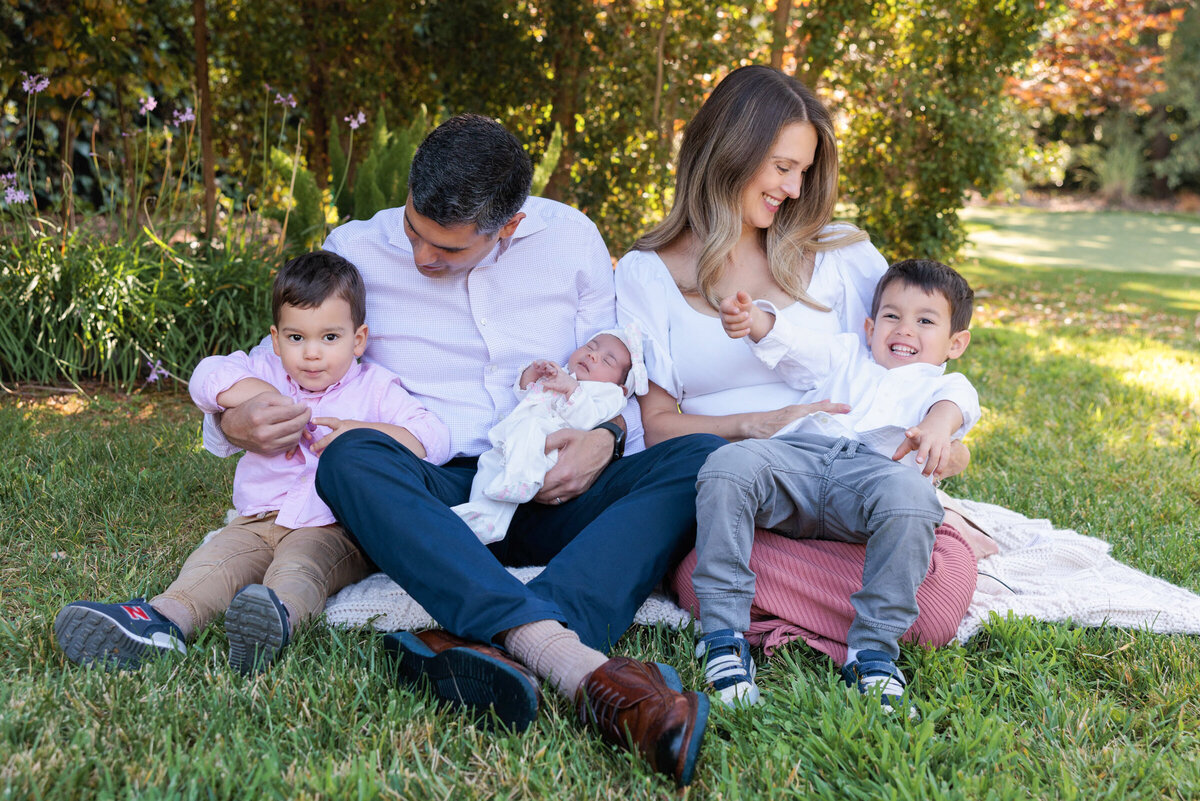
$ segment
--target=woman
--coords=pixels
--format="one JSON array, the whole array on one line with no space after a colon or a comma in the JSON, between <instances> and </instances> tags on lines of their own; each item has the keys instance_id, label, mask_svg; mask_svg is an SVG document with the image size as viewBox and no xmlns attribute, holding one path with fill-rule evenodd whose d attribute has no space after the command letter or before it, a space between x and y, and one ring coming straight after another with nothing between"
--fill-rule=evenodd
<instances>
[{"instance_id":1,"label":"woman","mask_svg":"<svg viewBox=\"0 0 1200 801\"><path fill-rule=\"evenodd\" d=\"M709 432L731 440L770 436L791 420L816 411L845 412L849 407L810 397L790 387L722 329L717 310L720 299L741 290L772 303L800 327L863 335L874 287L888 265L861 230L847 224L832 224L837 178L836 144L830 115L817 98L799 82L771 68L751 65L732 72L715 90L686 129L680 153L674 206L664 222L642 237L616 267L619 322L639 324L646 335L645 359L651 384L641 403L646 445L690 433ZM866 547L844 543L790 540L759 530L750 563L757 576L755 618L747 638L767 649L798 637L840 662L846 657L846 633L854 614L849 596L860 588ZM951 639L976 587L976 561L968 544L953 528L941 527L930 570L917 598L923 613L904 640L939 645ZM675 572L673 583L685 606L697 607L691 584L694 553ZM962 471L970 456L958 442L947 475Z\"/></svg>"}]
</instances>

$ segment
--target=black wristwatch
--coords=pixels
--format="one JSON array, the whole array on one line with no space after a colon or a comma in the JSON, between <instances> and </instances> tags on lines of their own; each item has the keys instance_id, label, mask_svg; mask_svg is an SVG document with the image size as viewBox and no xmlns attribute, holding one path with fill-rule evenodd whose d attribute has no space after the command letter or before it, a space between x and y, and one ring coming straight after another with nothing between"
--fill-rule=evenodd
<instances>
[{"instance_id":1,"label":"black wristwatch","mask_svg":"<svg viewBox=\"0 0 1200 801\"><path fill-rule=\"evenodd\" d=\"M615 438L613 452L610 462L614 462L622 457L624 453L626 438L626 431L616 424L612 422L604 422L594 427L593 430L602 429L606 430L612 433Z\"/></svg>"}]
</instances>

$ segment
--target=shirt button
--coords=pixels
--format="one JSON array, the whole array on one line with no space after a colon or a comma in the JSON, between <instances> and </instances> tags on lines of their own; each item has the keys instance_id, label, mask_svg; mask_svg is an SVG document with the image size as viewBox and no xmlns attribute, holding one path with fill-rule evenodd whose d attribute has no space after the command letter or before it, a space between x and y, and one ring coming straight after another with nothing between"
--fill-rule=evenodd
<instances>
[{"instance_id":1,"label":"shirt button","mask_svg":"<svg viewBox=\"0 0 1200 801\"><path fill-rule=\"evenodd\" d=\"M488 324L487 318L481 318L479 322L480 322L480 325L486 327Z\"/></svg>"}]
</instances>

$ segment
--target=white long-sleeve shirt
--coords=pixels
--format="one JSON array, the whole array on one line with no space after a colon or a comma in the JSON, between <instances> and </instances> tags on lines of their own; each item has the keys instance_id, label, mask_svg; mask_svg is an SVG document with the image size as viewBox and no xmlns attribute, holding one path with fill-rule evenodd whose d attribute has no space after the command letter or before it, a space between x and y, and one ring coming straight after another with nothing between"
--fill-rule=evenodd
<instances>
[{"instance_id":1,"label":"white long-sleeve shirt","mask_svg":"<svg viewBox=\"0 0 1200 801\"><path fill-rule=\"evenodd\" d=\"M813 396L851 405L851 411L845 415L814 414L797 420L774 435L797 431L855 438L889 458L904 439L905 430L920 423L935 403L946 399L958 405L964 420L954 437L962 437L978 420L981 414L977 392L962 373L945 373L945 365L918 363L889 369L875 362L857 334L835 334L803 328L777 313L771 302L755 301L761 308L777 316L772 330L757 343L745 337L751 352L767 367L775 371L788 385L809 390ZM916 459L913 453L905 459Z\"/></svg>"},{"instance_id":2,"label":"white long-sleeve shirt","mask_svg":"<svg viewBox=\"0 0 1200 801\"><path fill-rule=\"evenodd\" d=\"M542 357L561 363L596 332L615 326L615 294L611 259L596 227L583 213L555 201L530 197L521 209L525 214L512 237L502 240L470 271L430 277L416 270L411 244L403 230L403 207L383 210L369 220L349 222L332 231L323 247L344 257L358 268L366 284L369 337L364 360L382 365L398 375L406 391L448 425L451 435L450 455L478 455L489 447L487 432L517 406L511 387L523 366ZM636 402L630 402L623 413L628 431L626 453L643 449L640 416ZM210 416L204 423L205 447L220 456L235 452Z\"/></svg>"}]
</instances>

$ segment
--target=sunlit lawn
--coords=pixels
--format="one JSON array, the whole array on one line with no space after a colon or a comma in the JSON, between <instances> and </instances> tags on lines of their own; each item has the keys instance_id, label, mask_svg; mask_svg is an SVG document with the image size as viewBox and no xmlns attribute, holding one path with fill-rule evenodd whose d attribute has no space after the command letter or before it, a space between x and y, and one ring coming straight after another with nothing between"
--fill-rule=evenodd
<instances>
[{"instance_id":1,"label":"sunlit lawn","mask_svg":"<svg viewBox=\"0 0 1200 801\"><path fill-rule=\"evenodd\" d=\"M228 504L233 464L200 451L197 419L181 395L147 389L131 397L74 398L46 393L0 399L0 504L5 525L0 554L0 664L8 680L0 691L0 776L4 797L97 798L613 798L670 796L670 785L578 728L566 703L550 699L536 724L523 737L489 731L436 708L428 694L392 687L374 635L315 628L302 633L279 666L253 680L229 671L220 624L205 632L183 660L159 662L136 673L107 673L70 666L52 642L50 625L61 604L82 597L116 600L161 589L203 533L218 524ZM690 798L1198 798L1200 791L1200 638L997 619L970 643L929 653L908 649L902 658L926 714L918 725L883 718L843 691L830 665L800 645L784 648L759 674L768 702L750 715L715 712ZM980 293L971 348L960 365L980 390L986 415L969 440L975 457L968 472L946 486L952 494L1000 504L1112 542L1118 558L1197 592L1200 584L1200 272L1152 273L1143 258L1127 270L1055 269L990 258L961 265ZM637 629L618 644L617 652L672 662L694 687L698 681L688 634ZM1116 230L1113 218L1090 230Z\"/></svg>"}]
</instances>

